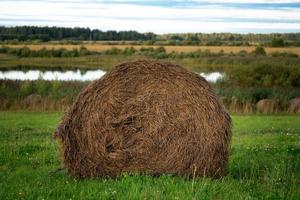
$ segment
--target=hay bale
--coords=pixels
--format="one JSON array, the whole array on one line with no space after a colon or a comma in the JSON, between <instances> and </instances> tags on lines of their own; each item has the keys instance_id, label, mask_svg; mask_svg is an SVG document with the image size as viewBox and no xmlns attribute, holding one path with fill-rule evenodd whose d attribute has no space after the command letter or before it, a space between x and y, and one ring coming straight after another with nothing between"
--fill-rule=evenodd
<instances>
[{"instance_id":1,"label":"hay bale","mask_svg":"<svg viewBox=\"0 0 300 200\"><path fill-rule=\"evenodd\" d=\"M261 99L263 100L258 101L256 105L256 111L260 113L269 114L278 112L278 110L279 104L277 100L271 99Z\"/></svg>"},{"instance_id":2,"label":"hay bale","mask_svg":"<svg viewBox=\"0 0 300 200\"><path fill-rule=\"evenodd\" d=\"M295 99L291 99L289 102L289 106L288 111L290 113L300 113L300 98L293 98Z\"/></svg>"},{"instance_id":3,"label":"hay bale","mask_svg":"<svg viewBox=\"0 0 300 200\"><path fill-rule=\"evenodd\" d=\"M197 176L206 176L219 177L225 174L229 156L231 135L231 119L217 98L207 81L195 73L189 72L180 66L165 62L147 61L137 61L120 64L100 79L93 82L80 93L53 135L61 141L63 163L69 173L78 178L91 177L116 177L123 172L139 172L153 175L170 174L192 177Z\"/></svg>"}]
</instances>

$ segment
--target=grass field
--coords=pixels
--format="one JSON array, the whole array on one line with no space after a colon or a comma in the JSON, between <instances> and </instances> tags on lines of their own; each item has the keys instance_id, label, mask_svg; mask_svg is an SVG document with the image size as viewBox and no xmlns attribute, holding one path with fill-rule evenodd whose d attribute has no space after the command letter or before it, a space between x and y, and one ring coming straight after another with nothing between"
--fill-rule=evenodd
<instances>
[{"instance_id":1,"label":"grass field","mask_svg":"<svg viewBox=\"0 0 300 200\"><path fill-rule=\"evenodd\" d=\"M125 174L117 180L104 179L84 180L75 180L64 171L55 171L60 167L59 152L59 146L52 138L52 133L62 114L58 113L6 112L0 112L0 199L124 199L296 199L300 199L300 116L233 116L234 127L233 131L232 152L228 175L224 178L219 180L214 180L207 178L199 178L194 181L184 179L179 177L163 176L156 178L137 174L129 176Z\"/></svg>"},{"instance_id":2,"label":"grass field","mask_svg":"<svg viewBox=\"0 0 300 200\"><path fill-rule=\"evenodd\" d=\"M87 43L75 45L73 44L63 44L44 43L40 44L28 44L6 45L6 46L14 48L21 48L25 46L26 46L33 50L38 50L44 48L50 49L54 48L55 49L64 48L70 50L74 49L75 48L79 49L81 46L85 46L88 50L93 51L103 51L108 50L114 47L121 49L125 49L127 47L133 47L137 49L139 49L143 47L151 47L156 48L160 46L158 46L153 45L149 46L141 45L127 45L129 44L121 45L113 45L97 43ZM249 52L253 51L256 47L254 46L167 46L169 45L165 46L164 47L168 53L173 51L178 52L190 52L195 51L199 49L203 50L209 50L212 52L216 53L222 50L226 53L231 53L229 52L237 53L243 50ZM265 47L266 52L269 54L269 53L278 52L289 52L294 53L300 56L300 47L285 47L279 48L269 47Z\"/></svg>"}]
</instances>

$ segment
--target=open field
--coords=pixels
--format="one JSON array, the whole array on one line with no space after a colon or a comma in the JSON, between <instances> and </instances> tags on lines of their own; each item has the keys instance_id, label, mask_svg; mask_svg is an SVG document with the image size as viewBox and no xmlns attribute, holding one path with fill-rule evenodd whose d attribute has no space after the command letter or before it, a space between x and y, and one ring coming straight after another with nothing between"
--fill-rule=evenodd
<instances>
[{"instance_id":1,"label":"open field","mask_svg":"<svg viewBox=\"0 0 300 200\"><path fill-rule=\"evenodd\" d=\"M93 51L97 51L99 52L111 49L113 47L121 49L125 49L127 47L133 47L137 49L144 47L151 47L156 48L161 46L153 45L149 46L141 45L113 45L97 43L85 43L76 45L72 44L63 44L43 43L38 44L29 44L5 45L12 48L21 48L26 46L33 50L38 50L43 48L50 49L54 48L55 49L64 48L70 50L74 49L78 49L82 46L85 46L88 50ZM168 53L173 51L178 52L191 52L200 49L204 51L209 50L212 52L216 53L222 50L226 53L231 53L229 52L237 53L243 51L251 52L257 47L253 46L164 46L164 47ZM300 56L300 47L282 47L278 48L270 47L265 47L266 53L281 52L287 52L294 53Z\"/></svg>"},{"instance_id":2,"label":"open field","mask_svg":"<svg viewBox=\"0 0 300 200\"><path fill-rule=\"evenodd\" d=\"M207 178L201 178L194 180L186 180L179 177L163 176L155 178L137 174L130 176L126 174L116 180L105 179L91 180L75 180L64 171L56 171L60 166L58 143L52 140L52 133L62 114L63 113L0 112L0 199L134 199L296 199L300 199L300 120L299 116L288 115L284 116L262 116L258 115L240 116L233 116L234 127L233 131L232 152L228 175L224 178L219 180L214 180Z\"/></svg>"}]
</instances>

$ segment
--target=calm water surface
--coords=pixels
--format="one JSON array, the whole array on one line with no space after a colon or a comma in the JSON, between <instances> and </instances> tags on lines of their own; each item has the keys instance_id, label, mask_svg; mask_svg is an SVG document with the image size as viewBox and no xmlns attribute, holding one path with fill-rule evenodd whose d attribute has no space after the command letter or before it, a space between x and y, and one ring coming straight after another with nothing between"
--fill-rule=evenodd
<instances>
[{"instance_id":1,"label":"calm water surface","mask_svg":"<svg viewBox=\"0 0 300 200\"><path fill-rule=\"evenodd\" d=\"M63 71L55 71L27 70L29 71L16 70L0 71L0 79L19 80L36 80L40 79L53 81L52 80L68 81L72 80L77 81L91 81L99 78L103 76L106 72L102 70L98 69L100 70L88 70L83 72L79 70L71 71L73 70ZM198 73L202 76L208 81L211 82L215 82L219 79L223 77L223 74L219 72L213 72L209 73Z\"/></svg>"}]
</instances>

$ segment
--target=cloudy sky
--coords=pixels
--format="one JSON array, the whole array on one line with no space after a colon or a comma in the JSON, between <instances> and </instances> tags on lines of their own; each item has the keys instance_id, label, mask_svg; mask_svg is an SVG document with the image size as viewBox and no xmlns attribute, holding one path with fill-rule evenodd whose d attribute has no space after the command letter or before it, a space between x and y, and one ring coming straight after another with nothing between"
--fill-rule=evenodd
<instances>
[{"instance_id":1,"label":"cloudy sky","mask_svg":"<svg viewBox=\"0 0 300 200\"><path fill-rule=\"evenodd\" d=\"M114 0L110 1L104 0L0 0L0 25L10 26L21 25L57 26L74 27L86 27L95 28L103 30L136 30L142 32L168 33L197 32L233 32L244 33L253 32L258 33L281 32L300 32L300 0L197 0L132 0Z\"/></svg>"}]
</instances>

